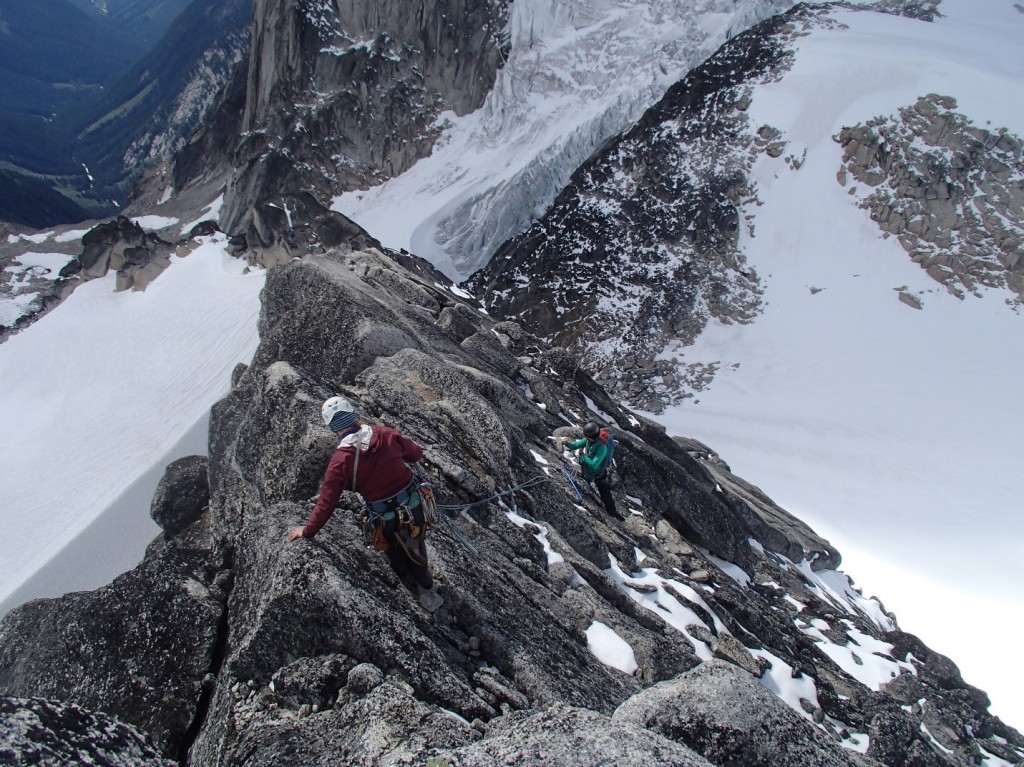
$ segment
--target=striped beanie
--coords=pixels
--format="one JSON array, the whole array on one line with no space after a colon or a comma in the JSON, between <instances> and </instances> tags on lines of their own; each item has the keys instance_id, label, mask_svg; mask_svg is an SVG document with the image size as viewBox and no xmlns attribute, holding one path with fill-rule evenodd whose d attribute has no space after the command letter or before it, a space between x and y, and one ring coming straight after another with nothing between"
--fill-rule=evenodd
<instances>
[{"instance_id":1,"label":"striped beanie","mask_svg":"<svg viewBox=\"0 0 1024 767\"><path fill-rule=\"evenodd\" d=\"M335 432L339 432L351 425L357 420L357 414L353 411L339 411L334 416L329 425L330 429Z\"/></svg>"}]
</instances>

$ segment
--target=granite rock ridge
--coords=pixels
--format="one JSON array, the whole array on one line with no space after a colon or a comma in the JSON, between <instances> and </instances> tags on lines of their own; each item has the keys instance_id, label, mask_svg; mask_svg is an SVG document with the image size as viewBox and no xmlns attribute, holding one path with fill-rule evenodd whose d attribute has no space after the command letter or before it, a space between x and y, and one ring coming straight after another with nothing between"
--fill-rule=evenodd
<instances>
[{"instance_id":1,"label":"granite rock ridge","mask_svg":"<svg viewBox=\"0 0 1024 767\"><path fill-rule=\"evenodd\" d=\"M966 765L990 754L1015 764L1024 756L1024 737L989 713L987 695L965 683L953 662L899 629L895 619L838 573L839 553L826 541L736 475L706 445L668 437L660 426L628 413L563 348L548 345L513 322L495 322L467 295L415 257L345 245L270 268L259 323L261 343L250 365L236 369L229 394L212 409L208 454L171 465L151 510L165 528L138 567L102 589L27 603L0 621L0 728L22 759L39 740L74 745L81 736L61 715L41 718L38 697L124 722L122 763L215 765L570 764L762 765ZM285 544L286 531L306 518L335 439L320 423L319 403L335 392L350 397L367 423L393 425L426 447L422 468L433 482L446 515L427 540L444 606L428 614L365 543L354 517L357 497L344 494L334 517L314 540ZM559 470L572 462L548 437L576 433L580 423L593 417L615 433L618 446L615 492L626 519L612 519L589 493L579 499Z\"/></svg>"}]
</instances>

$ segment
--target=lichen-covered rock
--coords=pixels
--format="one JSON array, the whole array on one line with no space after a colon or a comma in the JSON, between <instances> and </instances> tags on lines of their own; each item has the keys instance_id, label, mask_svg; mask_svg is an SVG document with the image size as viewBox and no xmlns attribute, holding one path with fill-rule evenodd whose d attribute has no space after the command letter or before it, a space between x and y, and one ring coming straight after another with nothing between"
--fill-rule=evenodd
<instances>
[{"instance_id":1,"label":"lichen-covered rock","mask_svg":"<svg viewBox=\"0 0 1024 767\"><path fill-rule=\"evenodd\" d=\"M635 696L618 708L613 718L616 722L641 726L686 745L716 764L769 765L791 765L795 767L858 767L858 762L825 735L755 680L750 674L732 664L717 660L707 662L674 680L660 683Z\"/></svg>"},{"instance_id":2,"label":"lichen-covered rock","mask_svg":"<svg viewBox=\"0 0 1024 767\"><path fill-rule=\"evenodd\" d=\"M33 765L40 767L64 767L68 765L90 765L94 767L172 767L178 763L162 758L143 733L109 715L90 711L73 704L63 704L38 698L28 699L1 697L0 702L0 763L14 767Z\"/></svg>"},{"instance_id":3,"label":"lichen-covered rock","mask_svg":"<svg viewBox=\"0 0 1024 767\"><path fill-rule=\"evenodd\" d=\"M523 713L507 717L488 730L486 737L476 743L450 751L438 751L438 758L452 767L490 767L494 765L565 765L569 767L590 767L601 763L620 767L644 767L649 764L670 767L709 767L713 764L685 746L639 727L589 711L560 705L537 713Z\"/></svg>"}]
</instances>

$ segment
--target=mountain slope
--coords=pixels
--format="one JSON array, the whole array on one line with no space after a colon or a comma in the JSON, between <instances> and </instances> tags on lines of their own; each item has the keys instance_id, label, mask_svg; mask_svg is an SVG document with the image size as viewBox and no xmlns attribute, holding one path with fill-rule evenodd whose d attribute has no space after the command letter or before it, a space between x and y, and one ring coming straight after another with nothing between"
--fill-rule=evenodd
<instances>
[{"instance_id":1,"label":"mountain slope","mask_svg":"<svg viewBox=\"0 0 1024 767\"><path fill-rule=\"evenodd\" d=\"M255 324L262 273L240 275L246 267L212 244L183 258L175 257L167 272L144 292L114 292L114 274L80 285L58 309L0 345L0 379L6 392L4 407L10 433L23 436L4 441L1 461L10 480L3 484L5 525L14 532L1 553L5 564L1 589L4 598L95 519L126 489L203 419L211 403L224 392L233 365L249 358L255 345ZM65 437L55 446L45 437L58 427ZM104 480L107 466L117 467L114 481ZM51 471L59 473L59 482L47 482L42 478ZM53 527L39 526L39 519L48 519ZM90 383L70 387L70 380ZM174 344L165 342L173 330Z\"/></svg>"},{"instance_id":2,"label":"mountain slope","mask_svg":"<svg viewBox=\"0 0 1024 767\"><path fill-rule=\"evenodd\" d=\"M141 41L126 39L103 21L74 7L68 0L6 0L0 11L0 87L0 111L12 111L49 117L61 106L87 92L94 92L126 69L145 48Z\"/></svg>"},{"instance_id":3,"label":"mountain slope","mask_svg":"<svg viewBox=\"0 0 1024 767\"><path fill-rule=\"evenodd\" d=\"M193 694L205 715L211 677L218 677L212 716L198 742L202 754L250 754L259 751L267 763L280 763L279 744L301 751L297 760L337 759L337 753L380 755L380 743L356 724L364 717L393 717L395 698L409 716L401 721L456 721L432 706L470 716L483 712L488 737L460 728L449 742L430 741L430 758L492 762L509 740L531 745L567 722L594 724L585 747L600 750L610 739L599 736L612 729L623 738L611 744L643 740L644 749L671 748L634 725L669 733L710 759L729 760L699 740L717 700L758 701L757 711L770 712L773 722L764 729L778 732L777 711L786 711L795 729L843 736L848 747L870 751L867 757L887 764L965 764L1019 762L1018 734L989 717L987 697L965 682L948 659L934 654L921 641L892 629L879 604L858 595L840 573L829 571L836 564L835 549L803 537L796 542L790 534L796 526L779 523L788 516L755 487L739 479L704 445L680 437L677 443L644 420L624 411L560 350L541 353L545 343L520 334L511 325L492 327L475 309L457 303L458 292L425 269L408 275L377 253L309 255L272 272L276 289L263 294L269 303L261 329L269 339L245 374L240 369L232 380L234 390L217 410L210 474L223 492L184 540L159 541L143 565L112 588L94 595L36 604L16 613L17 648L6 657L35 658L61 663L59 642L33 644L41 628L48 637L68 636L62 632L63 613L83 616L142 614L116 600L141 595L147 615L195 607L226 616L232 652L221 677L209 622L201 624L206 641L197 643L179 696L158 701L154 706L176 707ZM906 317L926 316L933 302L940 310L946 338L956 335L948 306L971 306L972 313L985 299L966 294L962 305L952 292L967 289L972 264L957 263L944 252L923 257L923 237L905 241L910 248L883 239L882 221L905 237L908 227L948 234L937 224L927 230L895 203L909 186L897 183L889 200L849 193L840 178L872 178L907 166L901 163L871 164L888 153L871 152L868 137L878 125L889 125L903 108L924 115L934 105L935 117L944 116L944 101L930 99L918 110L920 83L941 74L945 83L956 83L946 66L934 67L951 49L956 67L968 60L977 76L977 61L984 62L984 72L1011 71L1019 59L1011 55L1015 29L1012 16L998 19L1005 36L985 34L985 49L992 57L978 56L976 36L964 34L968 5L948 3L962 11L934 24L841 10L843 23L861 46L883 34L880 48L893 54L864 79L851 64L850 79L841 93L856 93L858 86L883 90L892 83L886 77L906 64L905 51L891 43L910 44L916 59L928 63L909 67L913 86L889 104L878 122L870 115L839 119L822 106L835 108L840 99L815 102L813 110L794 109L807 95L834 93L836 53L847 30L804 27L802 15L784 37L796 47L794 92L762 83L743 108L769 129L751 161L750 182L765 191L764 204L742 212L767 211L753 229L738 213L735 245L757 266L769 298L764 313L745 326L708 324L693 348L714 356L698 360L696 385L712 384L693 406L703 406L719 390L727 395L723 412L708 414L725 426L722 443L710 440L730 461L747 443L754 449L746 454L778 470L757 480L766 486L788 472L796 478L785 493L820 483L824 489L810 510L799 505L802 516L835 510L825 522L856 521L865 508L874 514L867 535L879 536L883 523L900 550L893 559L919 557L934 541L907 537L907 529L932 531L932 521L903 496L895 508L879 503L897 485L922 486L911 459L932 446L911 439L928 416L910 407L915 419L893 439L890 425L866 418L892 398L898 406L883 412L891 418L906 397L897 398L908 359L932 375L913 384L931 409L933 420L944 426L951 394L972 389L965 371L932 366L941 352L918 317L908 321L919 335L904 334ZM482 516L459 516L478 536L494 545L495 558L478 567L459 550L442 553L439 560L459 588L451 624L398 620L403 648L434 644L444 661L427 650L429 667L437 676L423 674L403 653L397 662L375 649L380 625L392 617L378 608L394 595L375 578L380 563L367 555L353 528L332 528L335 537L306 555L281 551L278 534L288 515L300 517L333 440L316 436L315 400L340 385L349 387L362 408L431 439L441 458L445 493L474 499L512 481L512 476L549 468L556 457L543 439L553 427L594 417L639 436L625 452L645 467L640 476L624 476L625 500L636 510L622 529L601 519L598 510L565 506L569 488L519 502L531 519L499 506ZM983 686L1014 680L1001 635L980 637L976 624L1003 621L1015 604L993 603L1002 610L979 615L971 610L999 590L975 585L974 591L954 606L946 605L939 637L954 631L970 639L969 648L955 654L968 661L991 658L999 667ZM715 664L692 676L622 699L636 685L672 675L711 652L725 654L776 695L759 697L749 685L736 692L707 682ZM9 677L25 690L65 684L110 705L86 674L33 678L31 673ZM161 431L159 400L141 413L111 406L122 427L117 436ZM259 208L259 224L273 237L287 237L294 211L287 201L272 199ZM875 241L894 246L878 260L872 250L864 262L873 276L862 294L848 288L851 281L843 270ZM886 333L896 336L887 366L891 381L879 373L871 343L853 347L856 368L837 366L853 342L875 341ZM10 399L15 410L29 401L29 414L17 412L7 421L15 432L37 434L32 412L45 411L21 389ZM161 582L176 599L149 598L137 584L172 561L171 580ZM87 457L107 449L111 431L80 430L76 448ZM823 747L813 752L810 764L871 764L854 755ZM984 461L991 457L992 440L969 441L973 460L981 458L967 473L990 480ZM955 584L980 561L969 545L953 549ZM615 653L599 640L617 629L629 638L639 678L624 678L633 672L622 643L610 640ZM88 395L79 408L62 409L59 428L93 417ZM215 303L227 319L245 314L255 296ZM737 330L764 328L749 347L732 337L726 351L716 342ZM747 380L743 360L723 366L719 357L736 348L755 362L753 376ZM786 407L779 420L754 399L764 388ZM673 413L672 431L689 435L693 407ZM1004 299L1014 300L1002 285L991 288L998 300L998 324L1012 319ZM428 759L418 735L396 747L404 760L413 752ZM188 383L188 378L152 365L161 385ZM676 709L659 720L662 704L700 699L694 710ZM886 326L881 330L861 318L856 325L849 321L863 305ZM407 213L415 229L418 205L391 200L391 211ZM557 707L537 715L510 713L526 704L544 708L557 698ZM838 258L802 245L809 230L815 243L827 242ZM811 58L812 70L800 70L801 50L814 51L819 39L827 42ZM984 416L1005 420L1014 432L1013 412L1005 406ZM830 325L812 310L826 304L840 320ZM167 646L144 645L146 656L167 659ZM116 483L97 465L86 482ZM241 732L221 724L258 721L259 730ZM971 509L987 506L987 486L983 496L972 486ZM361 700L389 670L392 678L380 693ZM854 459L884 450L886 460L869 462L866 468ZM907 339L920 344L923 360L899 347ZM354 671L351 662L369 663L347 680L340 700L341 675ZM941 487L947 493L964 493L962 476ZM975 287L992 274L993 263L980 264ZM972 338L982 361L990 361L991 347ZM594 709L567 713L560 707L583 701ZM829 283L825 289L801 282L810 273ZM310 614L330 625L307 633ZM604 720L612 700L631 704ZM483 663L498 669L497 678L476 667L482 648ZM966 539L963 528L950 525L944 537ZM986 324L998 344L1007 325ZM791 756L774 751L769 763L793 763ZM939 48L915 45L935 31ZM245 576L248 580L228 599L233 577ZM193 353L205 352L203 331L197 331ZM352 614L372 616L352 631ZM926 431L928 438L949 438L942 428ZM163 329L178 323L172 312L162 317ZM117 470L147 456L126 455ZM116 402L136 401L121 386ZM822 415L820 393L834 394ZM494 443L480 444L480 423ZM553 636L561 651L551 655L547 641ZM216 353L217 365L229 364L228 353ZM529 616L525 626L512 622L523 611ZM809 177L816 183L798 189L795 183ZM835 246L831 223L844 235ZM569 560L570 573L549 551ZM742 651L723 637L742 638ZM928 501L927 513L936 513L940 502ZM1013 520L1001 520L1013 540ZM104 621L95 624L95 634L103 639ZM295 616L296 631L280 629ZM672 752L680 764L694 757ZM196 399L210 397L212 389L196 392ZM509 715L493 718L486 706ZM795 355L792 341L808 345ZM842 145L854 147L846 163ZM649 609L655 621L629 602ZM907 464L914 467L902 473L891 469ZM225 533L235 545L222 549ZM147 350L154 338L136 341ZM130 294L119 299L126 304L138 300ZM486 485L487 477L498 477L496 487ZM566 670L558 658L576 661ZM118 359L105 358L113 373ZM791 308L773 312L776 301ZM896 582L876 591L885 596ZM675 723L698 722L692 730ZM339 336L337 327L357 329ZM93 435L99 448L88 450ZM553 627L540 637L538 627Z\"/></svg>"},{"instance_id":4,"label":"mountain slope","mask_svg":"<svg viewBox=\"0 0 1024 767\"><path fill-rule=\"evenodd\" d=\"M1009 563L1022 534L1019 500L1009 481L1024 429L1019 410L1006 407L1021 375L1020 250L1024 70L1014 51L1024 17L1012 4L997 4L981 14L968 4L946 1L933 22L867 12L836 12L816 23L800 11L777 36L792 58L769 78L705 95L715 71L698 73L575 174L574 182L531 230L509 244L477 279L490 287L490 307L532 320L539 332L572 344L601 379L681 433L704 440L747 477L861 557L847 559L905 623L926 635L941 635L1003 706L1014 712L1021 679L1012 662L1015 628L1022 618ZM951 621L944 607L965 593L978 594L994 627L993 653L984 658L967 650L977 638L971 622ZM692 94L705 96L706 112L686 111ZM677 149L666 137L698 138ZM601 250L587 252L596 230ZM739 72L725 57L722 72ZM687 197L706 207L688 208Z\"/></svg>"},{"instance_id":5,"label":"mountain slope","mask_svg":"<svg viewBox=\"0 0 1024 767\"><path fill-rule=\"evenodd\" d=\"M193 0L69 0L87 13L99 16L118 29L132 34L149 48L158 43L164 34Z\"/></svg>"},{"instance_id":6,"label":"mountain slope","mask_svg":"<svg viewBox=\"0 0 1024 767\"><path fill-rule=\"evenodd\" d=\"M336 199L333 207L358 221L390 247L409 249L429 259L450 276L466 277L483 265L504 240L523 231L545 210L576 168L609 137L632 122L680 77L703 60L732 35L792 4L786 0L746 0L737 4L710 0L694 4L669 4L632 0L594 4L584 9L570 3L549 3L527 0L511 7L509 54L480 110L464 117L445 115L446 128L432 153L398 178L367 191L352 191ZM394 215L394 200L401 200L402 216Z\"/></svg>"},{"instance_id":7,"label":"mountain slope","mask_svg":"<svg viewBox=\"0 0 1024 767\"><path fill-rule=\"evenodd\" d=\"M254 6L253 36L241 133L216 150L219 158L229 158L234 168L226 190L221 225L232 233L247 228L251 206L277 194L315 193L322 200L340 191L366 186L401 172L429 153L440 131L437 118L449 109L461 115L476 108L490 89L504 54L508 0L436 0L415 4L394 0L346 3L257 0Z\"/></svg>"},{"instance_id":8,"label":"mountain slope","mask_svg":"<svg viewBox=\"0 0 1024 767\"><path fill-rule=\"evenodd\" d=\"M247 55L251 3L247 0L230 0L212 5L204 0L193 0L178 17L155 47L96 100L61 115L61 121L75 137L74 151L88 166L94 178L92 194L124 201L133 183L148 165L170 156L184 145L206 119L233 70Z\"/></svg>"},{"instance_id":9,"label":"mountain slope","mask_svg":"<svg viewBox=\"0 0 1024 767\"><path fill-rule=\"evenodd\" d=\"M108 215L125 204L132 185L144 169L179 149L205 120L233 69L246 55L251 2L236 0L212 4L204 0L130 3L98 7L88 4L86 13L61 0L24 5L20 1L1 11L7 20L0 29L0 36L9 38L0 55L0 82L9 86L0 90L0 155L6 173L21 187L39 188L41 196L62 199L33 210L17 198L0 207L0 219L40 227ZM65 57L51 55L55 46L66 52ZM159 45L146 36L160 34ZM57 78L51 86L39 78Z\"/></svg>"},{"instance_id":10,"label":"mountain slope","mask_svg":"<svg viewBox=\"0 0 1024 767\"><path fill-rule=\"evenodd\" d=\"M164 529L139 566L100 590L25 604L0 620L0 695L51 698L116 716L142 731L166 759L213 766L293 764L624 765L860 767L1006 765L1024 756L1024 736L988 713L986 695L963 681L953 663L907 633L837 570L838 553L814 532L713 460L695 456L654 423L634 416L610 398L566 351L483 315L435 270L414 257L346 246L299 258L267 272L259 323L261 341L249 365L234 370L230 392L211 410L209 456L193 456L170 466L152 503ZM319 419L319 402L338 390L352 399L366 424L391 423L427 448L420 468L432 479L444 516L429 537L429 556L444 604L429 613L366 542L354 515L362 503L348 494L317 538L287 543L286 531L307 515L325 463L338 444ZM611 519L590 492L578 496L561 471L576 459L548 437L580 433L577 424L590 416L615 420L624 518ZM17 740L64 743L63 721L49 722ZM21 700L3 704L14 715L39 704Z\"/></svg>"},{"instance_id":11,"label":"mountain slope","mask_svg":"<svg viewBox=\"0 0 1024 767\"><path fill-rule=\"evenodd\" d=\"M86 201L79 196L88 189L88 172L73 155L70 136L64 126L54 121L55 114L77 101L97 97L105 86L128 68L144 50L142 42L125 36L98 17L80 10L65 0L9 0L0 7L0 170L6 180L4 193L0 197L0 220L41 227L55 222L78 220L103 211L108 204ZM38 190L39 206L30 203L37 193L25 194L29 190Z\"/></svg>"}]
</instances>

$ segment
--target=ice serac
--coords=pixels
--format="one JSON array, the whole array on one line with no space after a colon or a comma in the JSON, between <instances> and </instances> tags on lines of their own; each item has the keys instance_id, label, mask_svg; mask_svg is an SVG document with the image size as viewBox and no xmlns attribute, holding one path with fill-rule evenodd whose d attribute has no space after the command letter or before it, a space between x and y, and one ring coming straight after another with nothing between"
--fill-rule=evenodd
<instances>
[{"instance_id":1,"label":"ice serac","mask_svg":"<svg viewBox=\"0 0 1024 767\"><path fill-rule=\"evenodd\" d=\"M482 110L479 141L509 147L509 154L526 157L502 179L483 179L477 189L469 190L419 231L411 244L414 251L432 257L443 253L455 273L466 276L483 267L503 242L524 231L555 198L574 172L606 140L629 125L673 83L733 35L790 6L789 0L704 1L692 3L607 0L585 4L527 0L514 3L510 13L511 48L508 60Z\"/></svg>"},{"instance_id":2,"label":"ice serac","mask_svg":"<svg viewBox=\"0 0 1024 767\"><path fill-rule=\"evenodd\" d=\"M170 466L152 508L165 527L140 566L102 590L23 604L0 622L0 695L45 696L113 715L145 733L164 758L204 767L435 764L750 766L770 764L967 767L989 754L1014 764L1024 755L1024 737L989 713L986 694L966 684L952 662L901 630L876 600L865 599L839 571L836 550L693 442L670 439L659 425L631 414L608 395L564 348L550 346L512 322L495 322L427 263L409 255L351 247L356 238L321 253L297 257L268 271L259 323L260 345L250 365L235 368L230 393L212 409L205 483L202 458ZM421 467L431 479L446 517L429 534L427 551L445 604L429 614L364 539L355 517L361 501L347 493L317 538L286 543L286 531L305 520L337 439L321 425L320 402L338 392L350 398L365 423L394 425L426 448ZM612 519L589 491L578 497L559 469L573 459L548 437L580 434L577 424L595 417L617 436L616 497L626 519ZM632 675L608 664L587 634L599 622L629 647L638 667Z\"/></svg>"},{"instance_id":3,"label":"ice serac","mask_svg":"<svg viewBox=\"0 0 1024 767\"><path fill-rule=\"evenodd\" d=\"M505 51L507 0L363 1L336 3L331 0L256 0L244 107L241 122L243 137L220 221L232 232L254 203L275 192L318 191L322 200L348 189L365 187L402 172L430 151L440 131L434 123L442 111L464 114L478 107L490 88Z\"/></svg>"},{"instance_id":4,"label":"ice serac","mask_svg":"<svg viewBox=\"0 0 1024 767\"><path fill-rule=\"evenodd\" d=\"M590 370L615 383L619 391L647 410L660 411L662 391L653 382L676 373L677 364L656 359L670 340L691 343L710 317L737 322L749 321L760 309L761 284L757 273L747 268L739 244L741 206L757 198L747 172L758 153L781 151L782 145L768 127L759 131L746 116L750 84L776 78L787 64L786 40L803 9L768 20L738 36L676 84L629 129L608 142L576 170L553 204L530 229L503 244L488 265L468 281L494 313L525 323L533 331L583 353Z\"/></svg>"}]
</instances>

